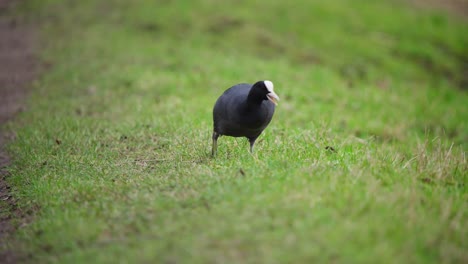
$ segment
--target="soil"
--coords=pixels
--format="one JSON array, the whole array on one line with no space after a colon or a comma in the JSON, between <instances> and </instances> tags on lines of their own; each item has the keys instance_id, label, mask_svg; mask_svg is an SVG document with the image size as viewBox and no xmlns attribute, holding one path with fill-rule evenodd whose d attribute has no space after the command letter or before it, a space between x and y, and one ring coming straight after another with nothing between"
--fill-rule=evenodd
<instances>
[{"instance_id":1,"label":"soil","mask_svg":"<svg viewBox=\"0 0 468 264\"><path fill-rule=\"evenodd\" d=\"M27 95L28 88L36 74L37 64L34 55L34 47L35 39L33 30L29 27L25 25L16 18L9 15L11 9L19 1L9 0L0 0L0 107L0 213L0 259L2 263L15 263L19 262L20 258L19 254L6 249L5 244L15 230L16 226L12 223L12 219L24 219L21 213L16 207L14 199L11 195L10 188L7 183L8 172L6 168L10 162L10 158L5 150L5 143L13 139L14 134L5 130L4 125L17 113L24 109L24 100Z\"/></svg>"},{"instance_id":2,"label":"soil","mask_svg":"<svg viewBox=\"0 0 468 264\"><path fill-rule=\"evenodd\" d=\"M441 9L447 11L447 12L465 19L468 19L468 0L409 0L412 2L418 7L422 8L437 9Z\"/></svg>"}]
</instances>

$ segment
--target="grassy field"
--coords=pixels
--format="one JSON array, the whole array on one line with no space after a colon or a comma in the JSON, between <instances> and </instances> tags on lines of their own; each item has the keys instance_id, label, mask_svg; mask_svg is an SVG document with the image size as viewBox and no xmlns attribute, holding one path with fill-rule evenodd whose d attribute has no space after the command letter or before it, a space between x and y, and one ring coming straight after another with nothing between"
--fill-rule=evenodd
<instances>
[{"instance_id":1,"label":"grassy field","mask_svg":"<svg viewBox=\"0 0 468 264\"><path fill-rule=\"evenodd\" d=\"M19 229L10 245L36 263L436 263L466 263L468 258L468 203L467 181L468 113L467 102L468 22L459 17L438 11L415 8L404 1L308 1L171 1L56 1L28 0L19 5L16 13L41 29L41 58L49 67L35 84L27 109L7 128L16 131L16 139L8 148L14 159L8 180L21 210L31 214L29 223L18 220ZM232 84L271 79L281 100L272 122L258 141L254 155L249 154L247 139L220 137L217 158L211 158L212 106L219 95Z\"/></svg>"}]
</instances>

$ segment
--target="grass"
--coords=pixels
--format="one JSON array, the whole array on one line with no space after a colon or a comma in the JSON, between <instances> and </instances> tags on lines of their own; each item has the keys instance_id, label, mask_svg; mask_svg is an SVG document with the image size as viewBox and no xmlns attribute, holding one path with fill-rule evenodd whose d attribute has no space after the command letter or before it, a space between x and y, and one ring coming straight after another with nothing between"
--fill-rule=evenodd
<instances>
[{"instance_id":1,"label":"grass","mask_svg":"<svg viewBox=\"0 0 468 264\"><path fill-rule=\"evenodd\" d=\"M8 148L15 160L8 179L21 211L32 211L32 221L20 227L10 245L28 256L27 261L45 263L154 263L462 263L468 261L468 210L466 149L468 140L466 63L468 59L468 28L465 20L435 10L421 10L400 1L320 1L274 2L261 0L242 3L231 1L155 1L43 1L29 0L20 4L16 12L26 20L37 24L41 31L41 59L51 66L36 83L26 112L7 128L16 131L17 138ZM211 110L216 99L227 87L240 82L254 82L262 79L271 79L281 100L273 121L258 141L254 155L249 155L247 139L220 137L217 158L211 158Z\"/></svg>"}]
</instances>

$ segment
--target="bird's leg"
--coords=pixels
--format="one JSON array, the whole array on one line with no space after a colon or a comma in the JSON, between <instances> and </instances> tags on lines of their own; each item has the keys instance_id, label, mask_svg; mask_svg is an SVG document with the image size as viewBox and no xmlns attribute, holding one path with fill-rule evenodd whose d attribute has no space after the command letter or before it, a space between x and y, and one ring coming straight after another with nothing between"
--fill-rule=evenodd
<instances>
[{"instance_id":1,"label":"bird's leg","mask_svg":"<svg viewBox=\"0 0 468 264\"><path fill-rule=\"evenodd\" d=\"M249 138L250 146L250 153L254 154L253 153L253 150L256 139L257 138Z\"/></svg>"},{"instance_id":2,"label":"bird's leg","mask_svg":"<svg viewBox=\"0 0 468 264\"><path fill-rule=\"evenodd\" d=\"M212 138L212 156L216 156L215 155L217 151L217 140L219 136L219 134L215 131L213 131Z\"/></svg>"}]
</instances>

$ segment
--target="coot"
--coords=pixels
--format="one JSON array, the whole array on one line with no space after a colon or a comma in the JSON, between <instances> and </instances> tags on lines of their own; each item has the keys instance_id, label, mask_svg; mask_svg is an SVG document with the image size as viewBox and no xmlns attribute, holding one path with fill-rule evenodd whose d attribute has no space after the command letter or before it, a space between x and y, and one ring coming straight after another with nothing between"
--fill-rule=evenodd
<instances>
[{"instance_id":1,"label":"coot","mask_svg":"<svg viewBox=\"0 0 468 264\"><path fill-rule=\"evenodd\" d=\"M259 81L254 84L238 84L228 89L219 97L214 106L213 113L213 121L214 125L212 137L213 142L212 149L212 155L215 156L217 149L217 141L218 137L223 135L237 137L246 137L250 143L250 152L252 152L256 140L270 122L273 116L279 97L274 91L274 86L271 81L266 80Z\"/></svg>"}]
</instances>

